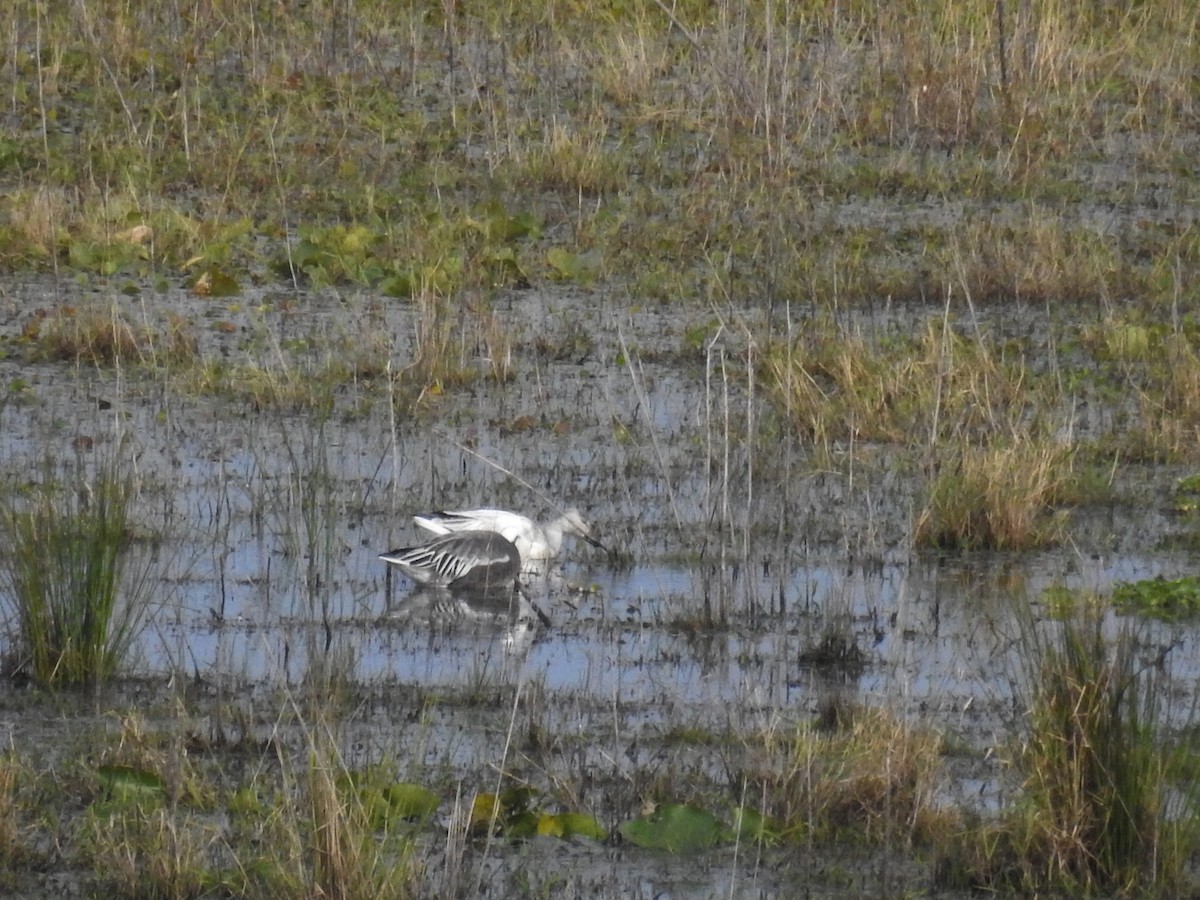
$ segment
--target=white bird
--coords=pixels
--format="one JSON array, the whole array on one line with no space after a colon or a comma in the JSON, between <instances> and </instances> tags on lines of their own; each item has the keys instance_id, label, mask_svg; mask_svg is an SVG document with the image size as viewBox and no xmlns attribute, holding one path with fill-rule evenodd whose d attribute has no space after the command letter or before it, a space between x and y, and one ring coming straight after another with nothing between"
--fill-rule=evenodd
<instances>
[{"instance_id":1,"label":"white bird","mask_svg":"<svg viewBox=\"0 0 1200 900\"><path fill-rule=\"evenodd\" d=\"M515 583L521 570L521 556L513 542L493 531L473 531L446 535L419 546L398 549L379 555L384 561L399 568L414 581L423 585L447 587L453 590L489 591Z\"/></svg>"},{"instance_id":2,"label":"white bird","mask_svg":"<svg viewBox=\"0 0 1200 900\"><path fill-rule=\"evenodd\" d=\"M482 532L497 532L515 545L522 559L527 562L548 560L556 556L561 547L564 535L572 534L601 549L606 549L594 536L577 509L570 509L557 519L544 524L535 523L526 516L503 510L485 508L459 511L440 511L412 517L416 525L438 534Z\"/></svg>"}]
</instances>

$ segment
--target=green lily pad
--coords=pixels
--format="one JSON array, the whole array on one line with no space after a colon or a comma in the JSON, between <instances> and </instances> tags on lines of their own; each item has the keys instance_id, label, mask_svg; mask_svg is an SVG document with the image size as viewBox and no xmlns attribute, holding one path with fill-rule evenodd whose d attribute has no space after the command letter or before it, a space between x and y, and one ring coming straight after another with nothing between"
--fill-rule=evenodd
<instances>
[{"instance_id":1,"label":"green lily pad","mask_svg":"<svg viewBox=\"0 0 1200 900\"><path fill-rule=\"evenodd\" d=\"M574 836L582 836L597 841L604 841L608 834L594 817L587 814L576 812L566 812L557 814L542 813L537 819L536 830L538 835L567 839Z\"/></svg>"},{"instance_id":2,"label":"green lily pad","mask_svg":"<svg viewBox=\"0 0 1200 900\"><path fill-rule=\"evenodd\" d=\"M600 269L600 256L594 252L583 254L574 253L557 246L549 250L546 257L547 261L559 279L580 282L590 281Z\"/></svg>"},{"instance_id":3,"label":"green lily pad","mask_svg":"<svg viewBox=\"0 0 1200 900\"><path fill-rule=\"evenodd\" d=\"M777 843L779 839L778 831L772 822L754 808L746 806L734 808L732 832L742 841L749 841L754 843L773 844Z\"/></svg>"},{"instance_id":4,"label":"green lily pad","mask_svg":"<svg viewBox=\"0 0 1200 900\"><path fill-rule=\"evenodd\" d=\"M440 803L439 795L430 790L414 783L395 783L384 788L380 793L380 798L383 802L381 811L385 816L385 822L395 818L410 820L424 820L433 815Z\"/></svg>"},{"instance_id":5,"label":"green lily pad","mask_svg":"<svg viewBox=\"0 0 1200 900\"><path fill-rule=\"evenodd\" d=\"M108 765L97 768L97 775L104 789L112 799L124 802L135 802L145 799L156 799L165 795L165 783L161 777L150 770L140 769L125 765Z\"/></svg>"},{"instance_id":6,"label":"green lily pad","mask_svg":"<svg viewBox=\"0 0 1200 900\"><path fill-rule=\"evenodd\" d=\"M502 814L502 807L495 794L488 792L481 792L476 794L473 801L469 820L471 828L478 831L487 829L493 821L500 822Z\"/></svg>"},{"instance_id":7,"label":"green lily pad","mask_svg":"<svg viewBox=\"0 0 1200 900\"><path fill-rule=\"evenodd\" d=\"M617 829L625 839L638 846L678 853L694 852L711 847L728 837L727 831L720 821L710 812L687 804L669 803L661 806L649 816L622 823Z\"/></svg>"},{"instance_id":8,"label":"green lily pad","mask_svg":"<svg viewBox=\"0 0 1200 900\"><path fill-rule=\"evenodd\" d=\"M532 837L538 833L539 815L531 810L524 810L513 815L505 820L503 832L507 837L514 839L524 839Z\"/></svg>"},{"instance_id":9,"label":"green lily pad","mask_svg":"<svg viewBox=\"0 0 1200 900\"><path fill-rule=\"evenodd\" d=\"M528 237L536 238L541 234L538 220L529 212L510 215L498 204L492 204L487 207L486 231L489 239L496 242L505 243Z\"/></svg>"},{"instance_id":10,"label":"green lily pad","mask_svg":"<svg viewBox=\"0 0 1200 900\"><path fill-rule=\"evenodd\" d=\"M215 298L226 298L240 295L242 288L238 281L232 276L218 267L210 266L199 273L191 283L191 290L198 295Z\"/></svg>"}]
</instances>

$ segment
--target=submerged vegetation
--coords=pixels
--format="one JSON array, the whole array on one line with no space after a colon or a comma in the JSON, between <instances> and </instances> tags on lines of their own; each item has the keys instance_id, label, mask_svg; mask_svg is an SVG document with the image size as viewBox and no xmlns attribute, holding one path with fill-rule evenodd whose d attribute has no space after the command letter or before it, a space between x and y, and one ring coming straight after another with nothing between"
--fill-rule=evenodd
<instances>
[{"instance_id":1,"label":"submerged vegetation","mask_svg":"<svg viewBox=\"0 0 1200 900\"><path fill-rule=\"evenodd\" d=\"M1027 4L998 0L742 4L655 1L415 4L378 0L13 3L1 8L0 266L14 281L1 293L0 418L7 427L59 385L76 386L85 406L113 410L116 434L136 418L151 432L128 457L53 411L44 446L13 448L0 503L0 586L11 669L31 677L13 707L69 709L81 684L106 708L84 748L18 743L0 761L0 892L22 893L43 871L69 870L94 893L348 898L467 895L499 847L553 840L764 858L810 867L833 845L932 863L938 886L1033 892L1194 893L1195 767L1180 750L1196 723L1171 718L1159 693L1176 636L1140 642L1121 618L1173 627L1196 617L1194 576L1119 584L1109 607L1056 587L1048 622L1022 621L1017 682L1012 742L994 747L1015 786L982 812L944 788L985 753L935 726L863 689L861 702L794 700L877 675L875 646L939 633L943 600L986 620L971 582L948 598L907 585L916 561L974 559L1069 547L1071 568L1124 546L1103 514L1144 503L1121 478L1132 466L1195 463L1200 452L1200 179L1195 170L1200 12L1190 3ZM528 490L585 493L637 518L610 525L625 541L606 563L694 563L693 595L672 609L661 584L586 621L612 639L615 666L653 629L685 632L687 652L742 641L713 671L742 681L743 696L700 722L652 692L641 710L620 685L593 710L490 682L489 658L471 659L468 690L388 683L386 702L355 681L357 655L340 630L376 634L376 582L348 574L343 559L380 548L410 502L527 498ZM173 585L197 581L196 599L155 623L160 644L205 629L219 649L280 619L312 626L302 641L252 644L254 694L192 646L178 650L152 723L117 693L136 637ZM839 569L899 567L895 608L844 609L853 576L792 580L826 553ZM170 542L203 534L202 571L151 577L150 512ZM435 743L433 721L450 706L475 716L487 758ZM654 381L687 391L683 451L667 447ZM558 874L530 867L496 889L508 895L556 895ZM199 410L231 429L222 445L179 452ZM1163 500L1180 531L1194 531L1194 475ZM761 666L761 636L780 637L786 672ZM557 373L579 371L582 387L556 406ZM219 475L196 491L186 468L199 457ZM340 430L363 420L383 423L377 443ZM821 871L874 894L893 885ZM138 476L159 455L154 492ZM393 716L365 741L358 726Z\"/></svg>"}]
</instances>

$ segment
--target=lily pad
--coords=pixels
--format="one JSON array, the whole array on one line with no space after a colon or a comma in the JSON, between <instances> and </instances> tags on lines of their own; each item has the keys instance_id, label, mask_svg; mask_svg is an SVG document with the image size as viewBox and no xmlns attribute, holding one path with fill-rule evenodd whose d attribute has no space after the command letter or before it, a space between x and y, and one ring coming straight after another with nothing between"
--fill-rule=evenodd
<instances>
[{"instance_id":1,"label":"lily pad","mask_svg":"<svg viewBox=\"0 0 1200 900\"><path fill-rule=\"evenodd\" d=\"M754 808L746 806L734 808L732 832L739 840L772 845L778 842L780 836L773 822Z\"/></svg>"},{"instance_id":2,"label":"lily pad","mask_svg":"<svg viewBox=\"0 0 1200 900\"><path fill-rule=\"evenodd\" d=\"M154 772L125 765L107 765L99 767L97 775L108 796L115 800L123 802L135 802L145 799L157 799L165 794L165 783L161 777Z\"/></svg>"},{"instance_id":3,"label":"lily pad","mask_svg":"<svg viewBox=\"0 0 1200 900\"><path fill-rule=\"evenodd\" d=\"M372 825L377 828L382 828L391 824L396 820L424 820L433 815L440 803L440 797L428 789L413 783L394 783L381 789L371 788L363 788L360 795L364 805L369 811Z\"/></svg>"},{"instance_id":4,"label":"lily pad","mask_svg":"<svg viewBox=\"0 0 1200 900\"><path fill-rule=\"evenodd\" d=\"M544 813L538 817L536 829L538 835L555 837L566 839L575 836L586 837L596 841L604 841L608 834L593 816L577 812L565 812L557 814Z\"/></svg>"},{"instance_id":5,"label":"lily pad","mask_svg":"<svg viewBox=\"0 0 1200 900\"><path fill-rule=\"evenodd\" d=\"M486 230L490 240L501 243L506 243L529 237L535 238L540 235L540 227L536 217L528 212L510 215L498 204L493 203L487 207Z\"/></svg>"},{"instance_id":6,"label":"lily pad","mask_svg":"<svg viewBox=\"0 0 1200 900\"><path fill-rule=\"evenodd\" d=\"M470 814L470 827L477 831L486 830L493 821L501 822L501 806L495 794L482 792L475 795Z\"/></svg>"},{"instance_id":7,"label":"lily pad","mask_svg":"<svg viewBox=\"0 0 1200 900\"><path fill-rule=\"evenodd\" d=\"M617 829L625 839L638 846L680 853L696 852L713 846L728 837L727 830L716 816L705 810L687 804L669 803L661 806L649 816L622 823Z\"/></svg>"},{"instance_id":8,"label":"lily pad","mask_svg":"<svg viewBox=\"0 0 1200 900\"><path fill-rule=\"evenodd\" d=\"M546 259L559 279L584 283L591 280L599 271L601 262L599 255L594 252L582 254L575 253L556 246L547 252Z\"/></svg>"},{"instance_id":9,"label":"lily pad","mask_svg":"<svg viewBox=\"0 0 1200 900\"><path fill-rule=\"evenodd\" d=\"M199 296L217 298L225 298L239 295L241 291L241 286L235 278L220 268L210 267L199 273L191 285L192 292Z\"/></svg>"}]
</instances>

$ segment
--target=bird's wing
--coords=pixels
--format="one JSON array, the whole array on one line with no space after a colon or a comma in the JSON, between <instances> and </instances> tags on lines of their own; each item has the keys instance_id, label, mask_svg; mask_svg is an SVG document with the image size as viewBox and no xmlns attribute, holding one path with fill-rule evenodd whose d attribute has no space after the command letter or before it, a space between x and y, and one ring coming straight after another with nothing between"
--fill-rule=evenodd
<instances>
[{"instance_id":1,"label":"bird's wing","mask_svg":"<svg viewBox=\"0 0 1200 900\"><path fill-rule=\"evenodd\" d=\"M442 535L448 534L452 531L445 523L445 513L436 512L425 515L417 515L413 516L413 521L416 525L429 531L435 534Z\"/></svg>"},{"instance_id":2,"label":"bird's wing","mask_svg":"<svg viewBox=\"0 0 1200 900\"><path fill-rule=\"evenodd\" d=\"M471 510L442 511L421 517L414 517L414 521L419 525L437 533L445 533L465 531L493 531L501 534L510 540L514 540L517 535L527 534L534 524L526 517L519 514L503 510L489 508L469 509Z\"/></svg>"}]
</instances>

